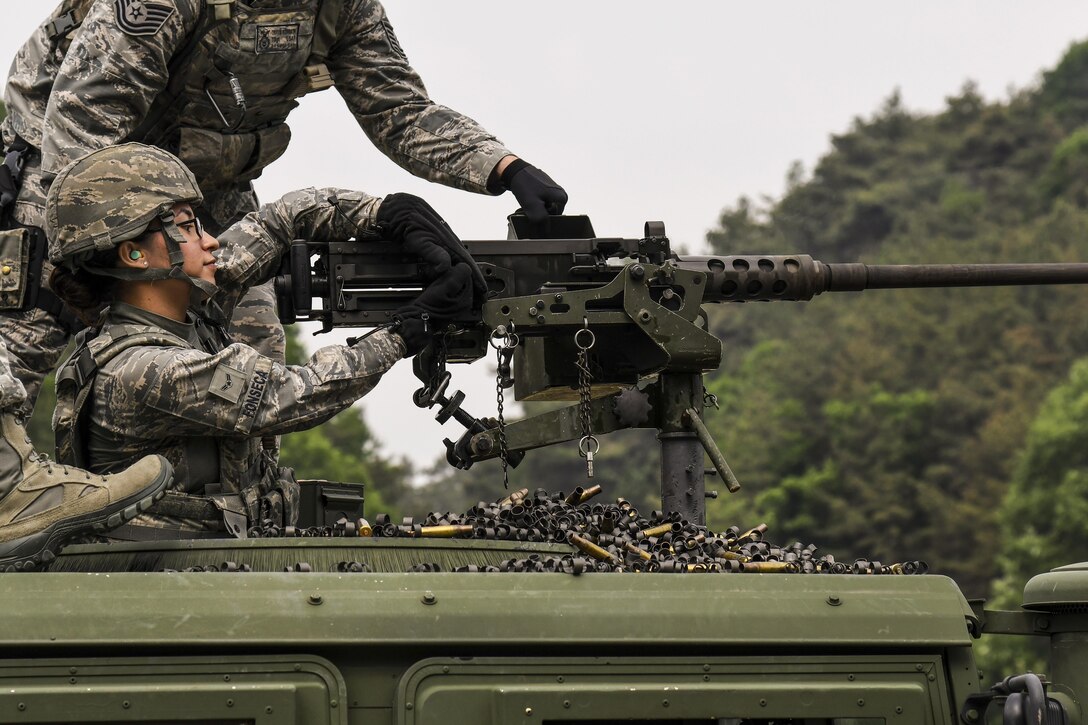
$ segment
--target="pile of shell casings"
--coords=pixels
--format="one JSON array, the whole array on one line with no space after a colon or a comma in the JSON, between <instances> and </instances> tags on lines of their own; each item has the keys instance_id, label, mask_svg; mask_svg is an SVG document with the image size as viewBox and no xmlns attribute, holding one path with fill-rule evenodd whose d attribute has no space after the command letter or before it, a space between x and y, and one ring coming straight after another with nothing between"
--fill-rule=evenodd
<instances>
[{"instance_id":1,"label":"pile of shell casings","mask_svg":"<svg viewBox=\"0 0 1088 725\"><path fill-rule=\"evenodd\" d=\"M498 566L461 566L453 571L550 572L656 572L671 573L720 572L868 574L925 574L929 567L921 560L887 565L859 558L853 564L837 561L830 554L816 555L817 546L798 542L782 547L765 540L765 523L745 531L733 526L719 533L681 519L679 514L654 511L645 519L631 503L621 498L610 504L589 502L601 492L600 485L584 489L580 487L566 495L538 489L531 495L524 488L494 503L480 502L463 514L431 512L421 524L408 517L396 526L387 515L377 516L373 525L360 518L352 528L360 536L424 538L466 538L568 544L574 550L566 556L542 553L506 560ZM412 568L417 571L440 571L437 564L422 564Z\"/></svg>"}]
</instances>

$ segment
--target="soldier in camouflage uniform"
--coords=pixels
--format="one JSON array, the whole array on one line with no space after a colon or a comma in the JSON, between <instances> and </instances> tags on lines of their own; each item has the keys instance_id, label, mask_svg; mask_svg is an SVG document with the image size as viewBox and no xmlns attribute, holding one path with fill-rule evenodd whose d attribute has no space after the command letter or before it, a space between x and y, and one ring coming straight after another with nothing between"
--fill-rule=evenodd
<instances>
[{"instance_id":1,"label":"soldier in camouflage uniform","mask_svg":"<svg viewBox=\"0 0 1088 725\"><path fill-rule=\"evenodd\" d=\"M335 85L364 132L381 151L416 176L473 192L499 194L509 188L532 220L562 211L567 194L544 173L518 158L472 119L433 102L406 57L378 0L219 0L65 0L19 51L10 72L5 97L9 114L2 129L5 143L22 138L32 147L15 216L23 224L40 225L44 194L42 179L87 151L126 141L142 141L174 152L191 168L209 202L199 211L206 228L216 233L257 206L250 181L285 151L291 135L285 120L301 95ZM0 336L7 342L16 373L27 387L31 408L42 377L52 369L68 337L53 312L34 311L0 315ZM234 330L271 356L282 358L282 332L275 317L272 291L267 289L235 311Z\"/></svg>"},{"instance_id":2,"label":"soldier in camouflage uniform","mask_svg":"<svg viewBox=\"0 0 1088 725\"><path fill-rule=\"evenodd\" d=\"M75 308L81 304L71 290L111 290L112 301L98 335L80 334L80 345L58 372L58 405L54 421L61 461L85 462L96 472L114 471L149 451L162 451L176 468L175 487L152 511L112 535L142 539L158 528L164 536L217 534L224 529L243 537L247 526L264 520L264 502L271 492L284 514L277 524L291 523L292 488L263 468L261 437L315 427L366 394L396 361L420 350L445 320L472 305L475 269L459 242L426 203L403 193L381 199L358 192L330 189L297 191L248 215L217 238L202 229L193 210L203 199L193 176L178 159L154 146L126 144L93 152L62 170L49 190L46 218L51 260L58 265L51 280L58 293ZM243 343L230 343L214 334L215 327L226 320L245 291L270 279L293 240L330 241L377 229L379 224L407 249L430 261L433 280L416 302L398 311L396 330L382 329L351 346L322 347L304 366L286 366ZM196 316L189 308L193 290L210 297Z\"/></svg>"},{"instance_id":3,"label":"soldier in camouflage uniform","mask_svg":"<svg viewBox=\"0 0 1088 725\"><path fill-rule=\"evenodd\" d=\"M30 571L51 561L60 547L69 541L87 534L106 531L134 518L162 496L172 476L171 465L161 455L147 455L115 475L102 476L55 463L34 451L24 429L20 414L25 398L23 386L12 374L4 348L0 343L0 572Z\"/></svg>"}]
</instances>

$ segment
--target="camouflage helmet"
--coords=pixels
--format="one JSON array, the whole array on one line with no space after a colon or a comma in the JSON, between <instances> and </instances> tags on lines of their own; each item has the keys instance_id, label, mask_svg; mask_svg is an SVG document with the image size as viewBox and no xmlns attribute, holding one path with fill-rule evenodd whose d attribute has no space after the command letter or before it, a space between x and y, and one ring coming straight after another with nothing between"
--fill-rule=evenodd
<instances>
[{"instance_id":1,"label":"camouflage helmet","mask_svg":"<svg viewBox=\"0 0 1088 725\"><path fill-rule=\"evenodd\" d=\"M171 207L180 202L200 203L203 198L193 174L177 157L159 148L137 143L127 143L94 151L67 165L56 177L49 189L46 202L45 229L48 240L48 255L52 262L76 268L99 252L140 236L157 217L173 228Z\"/></svg>"}]
</instances>

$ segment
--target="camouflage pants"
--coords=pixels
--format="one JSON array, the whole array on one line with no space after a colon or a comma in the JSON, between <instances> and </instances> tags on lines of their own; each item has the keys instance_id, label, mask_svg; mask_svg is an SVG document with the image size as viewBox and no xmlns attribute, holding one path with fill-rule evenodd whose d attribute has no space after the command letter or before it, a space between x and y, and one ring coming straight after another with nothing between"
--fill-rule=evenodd
<instances>
[{"instance_id":1,"label":"camouflage pants","mask_svg":"<svg viewBox=\"0 0 1088 725\"><path fill-rule=\"evenodd\" d=\"M1 339L0 341L0 413L4 414L18 412L23 406L26 399L26 393L23 386L13 373L9 361L6 349Z\"/></svg>"},{"instance_id":2,"label":"camouflage pants","mask_svg":"<svg viewBox=\"0 0 1088 725\"><path fill-rule=\"evenodd\" d=\"M5 363L0 373L0 410L9 410L9 387L4 378L14 376L16 384L21 382L18 404L29 417L44 379L54 370L70 338L69 332L54 315L36 308L24 311L0 313L0 340L6 347ZM285 334L278 320L273 284L270 282L250 290L237 306L229 330L232 339L249 344L262 354L282 363L285 358ZM208 232L216 235L257 207L257 198L250 188L205 192L205 204L197 211ZM14 218L20 224L43 227L46 189L42 179L39 153L32 149L26 159L19 196L15 203ZM47 286L48 277L53 267L47 261L43 266L43 286Z\"/></svg>"}]
</instances>

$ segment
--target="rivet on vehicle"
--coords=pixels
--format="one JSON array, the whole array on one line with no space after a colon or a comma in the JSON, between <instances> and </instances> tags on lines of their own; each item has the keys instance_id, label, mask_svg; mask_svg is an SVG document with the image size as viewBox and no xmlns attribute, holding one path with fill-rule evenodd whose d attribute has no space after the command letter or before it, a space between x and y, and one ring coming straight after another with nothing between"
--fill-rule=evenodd
<instances>
[{"instance_id":1,"label":"rivet on vehicle","mask_svg":"<svg viewBox=\"0 0 1088 725\"><path fill-rule=\"evenodd\" d=\"M227 707L230 708L234 706L234 700L232 699L227 699L226 704Z\"/></svg>"},{"instance_id":2,"label":"rivet on vehicle","mask_svg":"<svg viewBox=\"0 0 1088 725\"><path fill-rule=\"evenodd\" d=\"M916 671L917 671L921 672L924 668L922 664L916 664L915 667Z\"/></svg>"},{"instance_id":3,"label":"rivet on vehicle","mask_svg":"<svg viewBox=\"0 0 1088 725\"><path fill-rule=\"evenodd\" d=\"M230 682L231 678L229 674L223 676L223 680L226 682Z\"/></svg>"},{"instance_id":4,"label":"rivet on vehicle","mask_svg":"<svg viewBox=\"0 0 1088 725\"><path fill-rule=\"evenodd\" d=\"M565 709L570 709L572 705L570 700L564 700L562 704Z\"/></svg>"},{"instance_id":5,"label":"rivet on vehicle","mask_svg":"<svg viewBox=\"0 0 1088 725\"><path fill-rule=\"evenodd\" d=\"M711 666L708 664L703 664L702 668L704 672L708 672L711 670Z\"/></svg>"},{"instance_id":6,"label":"rivet on vehicle","mask_svg":"<svg viewBox=\"0 0 1088 725\"><path fill-rule=\"evenodd\" d=\"M855 679L855 675L851 674L849 674L847 679L850 681L854 681Z\"/></svg>"},{"instance_id":7,"label":"rivet on vehicle","mask_svg":"<svg viewBox=\"0 0 1088 725\"><path fill-rule=\"evenodd\" d=\"M532 716L533 712L532 708L530 707L526 707L524 712L526 716Z\"/></svg>"},{"instance_id":8,"label":"rivet on vehicle","mask_svg":"<svg viewBox=\"0 0 1088 725\"><path fill-rule=\"evenodd\" d=\"M931 681L935 681L936 679L936 675L932 673L931 672L928 676L928 680Z\"/></svg>"},{"instance_id":9,"label":"rivet on vehicle","mask_svg":"<svg viewBox=\"0 0 1088 725\"><path fill-rule=\"evenodd\" d=\"M976 710L970 710L967 714L968 719L973 719L971 720L977 719L978 715ZM895 714L903 714L903 709L900 705L895 708ZM974 713L974 715L971 714Z\"/></svg>"},{"instance_id":10,"label":"rivet on vehicle","mask_svg":"<svg viewBox=\"0 0 1088 725\"><path fill-rule=\"evenodd\" d=\"M758 704L762 707L766 707L767 705L767 700L765 699L760 699Z\"/></svg>"},{"instance_id":11,"label":"rivet on vehicle","mask_svg":"<svg viewBox=\"0 0 1088 725\"><path fill-rule=\"evenodd\" d=\"M319 605L323 603L323 597L318 593L314 592L309 595L307 600L309 604L314 605Z\"/></svg>"},{"instance_id":12,"label":"rivet on vehicle","mask_svg":"<svg viewBox=\"0 0 1088 725\"><path fill-rule=\"evenodd\" d=\"M561 675L556 677L556 681L559 683L563 683L564 681L564 677Z\"/></svg>"},{"instance_id":13,"label":"rivet on vehicle","mask_svg":"<svg viewBox=\"0 0 1088 725\"><path fill-rule=\"evenodd\" d=\"M76 684L77 682L77 678L73 677L72 676L69 680L70 684Z\"/></svg>"},{"instance_id":14,"label":"rivet on vehicle","mask_svg":"<svg viewBox=\"0 0 1088 725\"><path fill-rule=\"evenodd\" d=\"M436 604L437 600L436 596L433 592L429 591L425 591L421 598L422 603L426 605L432 605Z\"/></svg>"},{"instance_id":15,"label":"rivet on vehicle","mask_svg":"<svg viewBox=\"0 0 1088 725\"><path fill-rule=\"evenodd\" d=\"M1040 630L1048 630L1050 625L1048 617L1037 617L1035 624L1036 628Z\"/></svg>"},{"instance_id":16,"label":"rivet on vehicle","mask_svg":"<svg viewBox=\"0 0 1088 725\"><path fill-rule=\"evenodd\" d=\"M294 671L299 672L297 671L301 671L302 667L302 665L298 663L297 662L294 666Z\"/></svg>"},{"instance_id":17,"label":"rivet on vehicle","mask_svg":"<svg viewBox=\"0 0 1088 725\"><path fill-rule=\"evenodd\" d=\"M74 675L77 674L78 669L75 667L70 667L69 670L70 674Z\"/></svg>"},{"instance_id":18,"label":"rivet on vehicle","mask_svg":"<svg viewBox=\"0 0 1088 725\"><path fill-rule=\"evenodd\" d=\"M827 603L831 606L840 606L842 602L841 598L836 595L831 595L827 597Z\"/></svg>"},{"instance_id":19,"label":"rivet on vehicle","mask_svg":"<svg viewBox=\"0 0 1088 725\"><path fill-rule=\"evenodd\" d=\"M123 709L129 709L131 706L131 702L126 700L122 702L122 705Z\"/></svg>"},{"instance_id":20,"label":"rivet on vehicle","mask_svg":"<svg viewBox=\"0 0 1088 725\"><path fill-rule=\"evenodd\" d=\"M330 702L330 707L334 709L338 707L338 702L337 700L333 700L331 701Z\"/></svg>"},{"instance_id":21,"label":"rivet on vehicle","mask_svg":"<svg viewBox=\"0 0 1088 725\"><path fill-rule=\"evenodd\" d=\"M865 700L863 699L858 699L857 702L858 707L864 707L865 705Z\"/></svg>"},{"instance_id":22,"label":"rivet on vehicle","mask_svg":"<svg viewBox=\"0 0 1088 725\"><path fill-rule=\"evenodd\" d=\"M449 666L443 666L442 669L443 674L447 674L451 671L450 670Z\"/></svg>"},{"instance_id":23,"label":"rivet on vehicle","mask_svg":"<svg viewBox=\"0 0 1088 725\"><path fill-rule=\"evenodd\" d=\"M272 714L274 710L272 706L266 706L265 710L266 714Z\"/></svg>"},{"instance_id":24,"label":"rivet on vehicle","mask_svg":"<svg viewBox=\"0 0 1088 725\"><path fill-rule=\"evenodd\" d=\"M19 702L17 708L21 711L25 711L27 708L26 704L22 702Z\"/></svg>"}]
</instances>

